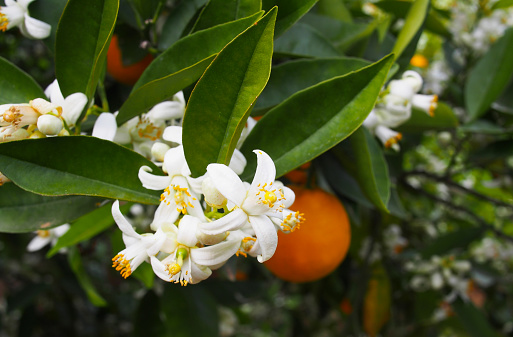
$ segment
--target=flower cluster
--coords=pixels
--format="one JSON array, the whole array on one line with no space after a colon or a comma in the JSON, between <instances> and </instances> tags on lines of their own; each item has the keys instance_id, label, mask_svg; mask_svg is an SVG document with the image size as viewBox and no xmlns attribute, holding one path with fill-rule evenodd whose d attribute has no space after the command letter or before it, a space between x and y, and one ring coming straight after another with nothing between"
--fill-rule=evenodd
<instances>
[{"instance_id":1,"label":"flower cluster","mask_svg":"<svg viewBox=\"0 0 513 337\"><path fill-rule=\"evenodd\" d=\"M34 18L29 15L28 5L35 0L5 0L5 6L0 6L0 31L5 31L14 27L19 27L22 34L26 37L34 39L45 39L50 35L51 29L50 25Z\"/></svg>"},{"instance_id":2,"label":"flower cluster","mask_svg":"<svg viewBox=\"0 0 513 337\"><path fill-rule=\"evenodd\" d=\"M140 167L139 178L143 186L149 189L162 191L160 204L156 210L150 226L152 233L139 234L121 213L118 200L112 205L112 214L122 232L126 248L113 257L113 266L126 278L144 261L151 263L153 270L158 277L166 281L183 284L197 283L209 277L214 269L220 268L232 255L254 256L261 262L270 259L274 253L278 244L277 230L292 232L304 220L302 215L289 209L294 200L294 193L274 178L276 173L273 161L265 152L258 150L254 151L257 156L257 169L252 183L243 182L238 176L244 169L247 159L236 149L229 165L217 164L208 165L206 175L193 179L186 161L181 140L182 128L176 125L169 125L162 131L162 140L168 147L163 156L162 170L168 175L164 176L153 175L149 166Z\"/></svg>"},{"instance_id":3,"label":"flower cluster","mask_svg":"<svg viewBox=\"0 0 513 337\"><path fill-rule=\"evenodd\" d=\"M387 87L381 94L376 105L364 122L363 125L376 135L386 148L392 148L397 151L399 150L398 142L402 137L401 133L391 130L407 121L411 117L412 107L421 110L432 116L437 106L438 99L437 95L428 95L418 94L422 87L423 83L422 77L416 71L406 71L399 80L392 80Z\"/></svg>"}]
</instances>

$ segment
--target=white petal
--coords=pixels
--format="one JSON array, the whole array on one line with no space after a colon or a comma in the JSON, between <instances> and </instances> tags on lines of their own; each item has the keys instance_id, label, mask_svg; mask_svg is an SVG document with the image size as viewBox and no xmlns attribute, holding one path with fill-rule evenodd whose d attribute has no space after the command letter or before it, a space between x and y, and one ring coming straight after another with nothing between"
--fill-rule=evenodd
<instances>
[{"instance_id":1,"label":"white petal","mask_svg":"<svg viewBox=\"0 0 513 337\"><path fill-rule=\"evenodd\" d=\"M206 267L200 266L192 262L191 267L191 283L194 284L198 283L208 278L212 273L210 269Z\"/></svg>"},{"instance_id":2,"label":"white petal","mask_svg":"<svg viewBox=\"0 0 513 337\"><path fill-rule=\"evenodd\" d=\"M77 92L68 96L64 101L62 105L63 111L62 115L68 125L68 126L75 125L81 113L87 104L88 102L87 96L85 94Z\"/></svg>"},{"instance_id":3,"label":"white petal","mask_svg":"<svg viewBox=\"0 0 513 337\"><path fill-rule=\"evenodd\" d=\"M39 250L45 246L46 245L50 243L51 239L52 238L48 237L43 238L39 236L36 236L30 241L27 247L27 251L32 252Z\"/></svg>"},{"instance_id":4,"label":"white petal","mask_svg":"<svg viewBox=\"0 0 513 337\"><path fill-rule=\"evenodd\" d=\"M152 268L155 274L160 278L165 281L170 282L171 280L171 276L168 271L165 264L154 256L150 256L150 257Z\"/></svg>"},{"instance_id":5,"label":"white petal","mask_svg":"<svg viewBox=\"0 0 513 337\"><path fill-rule=\"evenodd\" d=\"M168 176L160 176L151 174L152 170L149 166L142 166L139 170L138 177L144 187L148 189L155 190L163 190L170 185L172 179Z\"/></svg>"},{"instance_id":6,"label":"white petal","mask_svg":"<svg viewBox=\"0 0 513 337\"><path fill-rule=\"evenodd\" d=\"M262 263L270 259L274 255L278 242L278 238L275 226L269 218L265 216L261 215L259 216L250 216L249 221L255 231L256 236L261 250L261 255L257 256L258 261Z\"/></svg>"},{"instance_id":7,"label":"white petal","mask_svg":"<svg viewBox=\"0 0 513 337\"><path fill-rule=\"evenodd\" d=\"M166 127L163 133L162 137L164 140L180 144L182 144L182 127L178 126L169 126L167 127Z\"/></svg>"},{"instance_id":8,"label":"white petal","mask_svg":"<svg viewBox=\"0 0 513 337\"><path fill-rule=\"evenodd\" d=\"M209 266L215 266L226 261L237 252L240 246L241 240L228 240L211 246L200 248L191 249L190 253L192 260L196 263L200 265Z\"/></svg>"},{"instance_id":9,"label":"white petal","mask_svg":"<svg viewBox=\"0 0 513 337\"><path fill-rule=\"evenodd\" d=\"M186 164L185 157L182 146L178 146L167 151L164 158L164 162L163 166L168 175L173 176L181 173L183 168Z\"/></svg>"},{"instance_id":10,"label":"white petal","mask_svg":"<svg viewBox=\"0 0 513 337\"><path fill-rule=\"evenodd\" d=\"M235 172L225 165L219 164L209 164L207 167L207 171L211 178L215 186L219 191L220 193L240 207L242 204L246 195L246 189L243 184L241 180Z\"/></svg>"},{"instance_id":11,"label":"white petal","mask_svg":"<svg viewBox=\"0 0 513 337\"><path fill-rule=\"evenodd\" d=\"M238 150L236 148L230 160L229 166L236 174L241 175L243 172L247 163L247 161L243 154Z\"/></svg>"},{"instance_id":12,"label":"white petal","mask_svg":"<svg viewBox=\"0 0 513 337\"><path fill-rule=\"evenodd\" d=\"M154 106L146 115L153 121L165 121L182 118L184 113L184 106L182 103L175 101L165 101Z\"/></svg>"},{"instance_id":13,"label":"white petal","mask_svg":"<svg viewBox=\"0 0 513 337\"><path fill-rule=\"evenodd\" d=\"M51 30L51 25L31 17L26 12L25 19L24 23L20 27L22 34L29 38L38 39L43 39L47 38L50 34Z\"/></svg>"},{"instance_id":14,"label":"white petal","mask_svg":"<svg viewBox=\"0 0 513 337\"><path fill-rule=\"evenodd\" d=\"M154 215L154 219L150 226L151 229L155 231L164 223L173 223L177 220L180 213L177 209L176 202L175 204L173 199L173 202L168 205L163 201L161 202Z\"/></svg>"},{"instance_id":15,"label":"white petal","mask_svg":"<svg viewBox=\"0 0 513 337\"><path fill-rule=\"evenodd\" d=\"M61 106L63 105L65 101L60 89L57 79L56 78L45 90L45 95L49 98L52 103L56 105Z\"/></svg>"},{"instance_id":16,"label":"white petal","mask_svg":"<svg viewBox=\"0 0 513 337\"><path fill-rule=\"evenodd\" d=\"M124 234L135 238L139 238L140 236L133 228L131 224L128 222L120 211L119 206L119 201L117 200L113 203L111 211L114 219L114 220L120 229L123 233Z\"/></svg>"},{"instance_id":17,"label":"white petal","mask_svg":"<svg viewBox=\"0 0 513 337\"><path fill-rule=\"evenodd\" d=\"M59 238L60 237L66 233L69 230L70 226L69 224L63 224L63 225L53 228L52 231L55 237Z\"/></svg>"},{"instance_id":18,"label":"white petal","mask_svg":"<svg viewBox=\"0 0 513 337\"><path fill-rule=\"evenodd\" d=\"M258 190L260 185L269 184L275 181L276 170L274 163L268 154L260 150L255 150L253 151L257 156L257 167L255 175L253 180L251 184L250 190Z\"/></svg>"},{"instance_id":19,"label":"white petal","mask_svg":"<svg viewBox=\"0 0 513 337\"><path fill-rule=\"evenodd\" d=\"M248 218L245 212L241 209L237 209L219 219L212 222L200 224L199 229L206 234L210 235L214 235L228 231L239 229L241 227L246 223Z\"/></svg>"},{"instance_id":20,"label":"white petal","mask_svg":"<svg viewBox=\"0 0 513 337\"><path fill-rule=\"evenodd\" d=\"M28 5L32 2L36 0L18 0L17 3L26 10L28 10ZM7 0L6 3L7 5Z\"/></svg>"},{"instance_id":21,"label":"white petal","mask_svg":"<svg viewBox=\"0 0 513 337\"><path fill-rule=\"evenodd\" d=\"M104 112L99 115L93 127L92 136L106 140L113 141L117 130L117 125L115 117L112 113L108 113Z\"/></svg>"},{"instance_id":22,"label":"white petal","mask_svg":"<svg viewBox=\"0 0 513 337\"><path fill-rule=\"evenodd\" d=\"M23 25L24 16L26 11L25 11L13 1L9 0L6 0L6 7L2 7L0 8L2 13L6 16L9 21L7 28L8 29L22 25Z\"/></svg>"},{"instance_id":23,"label":"white petal","mask_svg":"<svg viewBox=\"0 0 513 337\"><path fill-rule=\"evenodd\" d=\"M363 124L366 127L371 130L379 123L379 120L375 113L374 109L373 109L364 121Z\"/></svg>"},{"instance_id":24,"label":"white petal","mask_svg":"<svg viewBox=\"0 0 513 337\"><path fill-rule=\"evenodd\" d=\"M191 247L195 247L198 241L196 235L197 230L198 226L201 221L193 216L185 215L180 221L179 225L178 230L177 242L186 246Z\"/></svg>"}]
</instances>

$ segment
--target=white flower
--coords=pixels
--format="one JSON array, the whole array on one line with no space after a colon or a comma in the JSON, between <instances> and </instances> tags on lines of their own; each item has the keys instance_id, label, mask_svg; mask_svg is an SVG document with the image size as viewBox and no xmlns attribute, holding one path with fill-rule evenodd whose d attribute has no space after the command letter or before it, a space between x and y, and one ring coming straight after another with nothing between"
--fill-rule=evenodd
<instances>
[{"instance_id":1,"label":"white flower","mask_svg":"<svg viewBox=\"0 0 513 337\"><path fill-rule=\"evenodd\" d=\"M39 117L37 121L37 127L39 131L46 135L57 135L62 130L63 126L62 120L59 118L55 116L48 114Z\"/></svg>"},{"instance_id":2,"label":"white flower","mask_svg":"<svg viewBox=\"0 0 513 337\"><path fill-rule=\"evenodd\" d=\"M241 238L236 232L229 234L225 241L209 246L197 248L198 240L196 234L201 220L191 216L185 215L181 220L178 227L173 225L161 226L167 237L166 242L161 249L163 253L170 254L161 260L154 256L151 259L151 264L156 275L160 278L168 282L180 283L182 285L192 284L197 283L207 278L211 275L211 270L219 267L235 254L239 247Z\"/></svg>"},{"instance_id":3,"label":"white flower","mask_svg":"<svg viewBox=\"0 0 513 337\"><path fill-rule=\"evenodd\" d=\"M282 217L281 213L286 199L281 189L273 187L276 171L272 159L263 151L255 150L257 157L257 169L251 185L245 185L233 170L223 164L210 164L207 168L207 172L218 191L230 201L229 207L234 206L230 213L215 221L201 225L200 229L207 234L213 235L232 230L240 229L249 222L260 245L261 253L258 257L259 262L263 262L271 258L275 251L277 244L277 234L274 224L269 217Z\"/></svg>"},{"instance_id":4,"label":"white flower","mask_svg":"<svg viewBox=\"0 0 513 337\"><path fill-rule=\"evenodd\" d=\"M30 253L41 249L45 246L49 244L53 246L56 244L57 240L69 230L70 226L69 224L62 224L64 225L47 230L37 230L37 236L32 239L28 244L27 249Z\"/></svg>"},{"instance_id":5,"label":"white flower","mask_svg":"<svg viewBox=\"0 0 513 337\"><path fill-rule=\"evenodd\" d=\"M91 136L106 140L113 141L116 134L117 128L116 118L114 114L105 112L99 115L95 122Z\"/></svg>"},{"instance_id":6,"label":"white flower","mask_svg":"<svg viewBox=\"0 0 513 337\"><path fill-rule=\"evenodd\" d=\"M412 99L412 103L413 107L414 107L421 110L425 112L430 116L432 117L434 116L434 112L437 107L438 97L437 95L429 95L415 94L413 98Z\"/></svg>"},{"instance_id":7,"label":"white flower","mask_svg":"<svg viewBox=\"0 0 513 337\"><path fill-rule=\"evenodd\" d=\"M116 200L112 206L112 214L115 221L123 234L123 240L126 246L126 248L120 252L112 259L113 263L112 267L116 269L126 279L141 263L145 261L150 257L156 255L166 240L166 236L162 231L158 231L154 234L149 233L145 234L138 234L124 217L119 208L119 201Z\"/></svg>"},{"instance_id":8,"label":"white flower","mask_svg":"<svg viewBox=\"0 0 513 337\"><path fill-rule=\"evenodd\" d=\"M379 125L375 128L375 134L385 147L386 148L391 148L397 151L399 150L399 146L398 143L402 138L402 134L391 129L385 126Z\"/></svg>"},{"instance_id":9,"label":"white flower","mask_svg":"<svg viewBox=\"0 0 513 337\"><path fill-rule=\"evenodd\" d=\"M43 39L49 36L51 31L51 26L48 24L29 16L28 5L35 0L5 0L5 6L0 6L0 31L5 31L14 27L19 27L23 35L29 38L36 39Z\"/></svg>"},{"instance_id":10,"label":"white flower","mask_svg":"<svg viewBox=\"0 0 513 337\"><path fill-rule=\"evenodd\" d=\"M54 105L62 107L62 117L66 123L68 127L74 126L79 118L81 113L86 106L88 102L87 96L85 94L77 92L70 95L64 98L59 86L58 82L59 81L55 80L46 88L45 93L46 95Z\"/></svg>"}]
</instances>

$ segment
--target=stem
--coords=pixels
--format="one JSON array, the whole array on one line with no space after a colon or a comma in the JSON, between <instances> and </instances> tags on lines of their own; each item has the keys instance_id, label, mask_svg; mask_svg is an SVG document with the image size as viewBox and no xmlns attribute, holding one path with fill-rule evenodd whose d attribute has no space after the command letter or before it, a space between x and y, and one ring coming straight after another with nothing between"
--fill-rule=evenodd
<instances>
[{"instance_id":1,"label":"stem","mask_svg":"<svg viewBox=\"0 0 513 337\"><path fill-rule=\"evenodd\" d=\"M102 103L102 108L104 112L109 111L110 111L107 97L103 81L99 81L97 89L99 95Z\"/></svg>"}]
</instances>

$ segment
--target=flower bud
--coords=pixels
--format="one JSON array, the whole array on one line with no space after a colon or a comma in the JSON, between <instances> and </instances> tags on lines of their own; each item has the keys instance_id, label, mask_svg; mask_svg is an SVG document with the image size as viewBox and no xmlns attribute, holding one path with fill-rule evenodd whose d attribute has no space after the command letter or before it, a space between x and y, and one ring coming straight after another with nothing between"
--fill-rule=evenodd
<instances>
[{"instance_id":1,"label":"flower bud","mask_svg":"<svg viewBox=\"0 0 513 337\"><path fill-rule=\"evenodd\" d=\"M62 130L63 126L62 120L61 119L57 117L52 115L47 114L39 117L37 122L37 126L39 131L46 135L57 135Z\"/></svg>"},{"instance_id":2,"label":"flower bud","mask_svg":"<svg viewBox=\"0 0 513 337\"><path fill-rule=\"evenodd\" d=\"M157 142L152 145L151 152L152 156L158 161L163 163L164 159L166 153L170 148L167 144L159 142Z\"/></svg>"},{"instance_id":3,"label":"flower bud","mask_svg":"<svg viewBox=\"0 0 513 337\"><path fill-rule=\"evenodd\" d=\"M47 114L52 112L55 114L60 115L62 112L62 108L49 102L44 99L40 98L37 98L31 101L30 102L30 106L40 114Z\"/></svg>"},{"instance_id":4,"label":"flower bud","mask_svg":"<svg viewBox=\"0 0 513 337\"><path fill-rule=\"evenodd\" d=\"M226 203L226 199L216 188L211 178L207 176L203 181L202 184L202 191L204 195L205 199L205 202L209 205L213 207L220 208Z\"/></svg>"}]
</instances>

